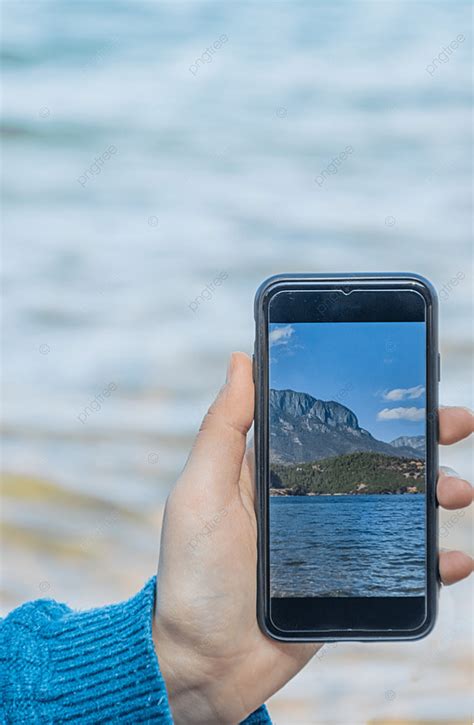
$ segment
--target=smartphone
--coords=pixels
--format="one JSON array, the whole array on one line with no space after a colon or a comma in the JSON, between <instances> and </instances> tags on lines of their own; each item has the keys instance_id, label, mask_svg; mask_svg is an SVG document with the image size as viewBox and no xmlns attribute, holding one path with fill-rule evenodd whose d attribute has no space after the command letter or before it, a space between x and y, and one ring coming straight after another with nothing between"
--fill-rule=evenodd
<instances>
[{"instance_id":1,"label":"smartphone","mask_svg":"<svg viewBox=\"0 0 474 725\"><path fill-rule=\"evenodd\" d=\"M413 273L353 274L289 274L270 277L258 289L255 300L256 335L254 357L254 376L256 393L255 440L258 528L258 618L261 629L269 636L280 641L403 640L419 639L429 633L435 623L439 586L436 484L438 464L438 387L441 364L438 351L437 296L431 282Z\"/></svg>"}]
</instances>

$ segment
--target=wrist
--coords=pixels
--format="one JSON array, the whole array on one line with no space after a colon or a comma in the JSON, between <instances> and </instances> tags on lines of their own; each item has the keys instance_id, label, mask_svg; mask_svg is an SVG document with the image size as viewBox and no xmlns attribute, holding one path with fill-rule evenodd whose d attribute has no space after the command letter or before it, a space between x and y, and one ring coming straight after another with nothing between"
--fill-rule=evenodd
<instances>
[{"instance_id":1,"label":"wrist","mask_svg":"<svg viewBox=\"0 0 474 725\"><path fill-rule=\"evenodd\" d=\"M183 725L234 725L244 719L250 714L240 696L238 685L228 667L217 658L201 653L207 642L196 643L196 647L186 647L163 626L158 617L153 618L153 638L162 676L166 686L169 704L175 721Z\"/></svg>"}]
</instances>

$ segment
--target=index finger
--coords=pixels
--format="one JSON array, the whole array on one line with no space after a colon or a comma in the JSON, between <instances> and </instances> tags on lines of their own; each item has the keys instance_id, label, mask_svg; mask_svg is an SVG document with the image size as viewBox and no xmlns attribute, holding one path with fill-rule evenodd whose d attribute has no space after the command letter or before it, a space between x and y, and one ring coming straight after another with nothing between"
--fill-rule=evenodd
<instances>
[{"instance_id":1,"label":"index finger","mask_svg":"<svg viewBox=\"0 0 474 725\"><path fill-rule=\"evenodd\" d=\"M446 445L455 443L465 438L474 432L474 414L468 408L458 407L445 407L439 409L439 419L440 443Z\"/></svg>"}]
</instances>

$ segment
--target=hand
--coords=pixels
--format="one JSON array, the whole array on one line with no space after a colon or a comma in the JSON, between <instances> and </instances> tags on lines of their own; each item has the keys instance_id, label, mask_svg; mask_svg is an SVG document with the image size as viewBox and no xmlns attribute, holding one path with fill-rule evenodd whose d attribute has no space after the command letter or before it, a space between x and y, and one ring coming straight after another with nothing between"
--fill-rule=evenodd
<instances>
[{"instance_id":1,"label":"hand","mask_svg":"<svg viewBox=\"0 0 474 725\"><path fill-rule=\"evenodd\" d=\"M245 454L247 433L253 421L254 393L250 359L242 353L233 353L230 363L226 383L204 419L185 468L167 500L162 533L154 626L154 638L174 717L178 723L236 723L245 718L298 672L322 645L280 643L263 636L256 621L256 597L257 527L254 509L254 484L249 461ZM473 430L474 415L462 408L445 408L440 411L441 443L450 444L468 436ZM439 503L449 509L465 507L472 501L472 487L465 481L442 474L438 483ZM440 571L444 584L453 584L472 572L472 559L462 552L449 552L440 555Z\"/></svg>"}]
</instances>

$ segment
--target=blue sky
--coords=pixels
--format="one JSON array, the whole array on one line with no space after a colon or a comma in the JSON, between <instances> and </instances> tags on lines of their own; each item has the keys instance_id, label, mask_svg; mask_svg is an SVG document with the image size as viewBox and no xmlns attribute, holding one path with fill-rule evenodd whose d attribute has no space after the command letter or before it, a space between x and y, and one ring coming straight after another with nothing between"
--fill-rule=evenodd
<instances>
[{"instance_id":1,"label":"blue sky","mask_svg":"<svg viewBox=\"0 0 474 725\"><path fill-rule=\"evenodd\" d=\"M390 441L401 435L424 435L425 383L425 324L421 322L370 323L306 323L270 324L270 384L273 389L288 389L308 393L321 400L335 400L349 408L357 415L360 426L367 429L377 439Z\"/></svg>"}]
</instances>

